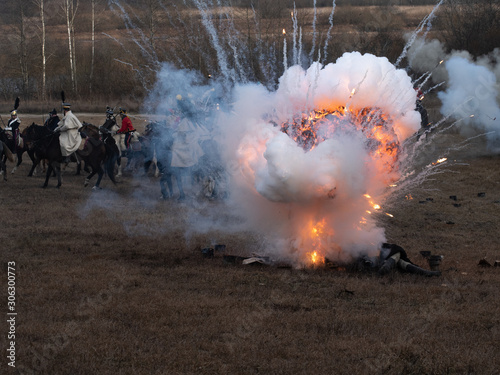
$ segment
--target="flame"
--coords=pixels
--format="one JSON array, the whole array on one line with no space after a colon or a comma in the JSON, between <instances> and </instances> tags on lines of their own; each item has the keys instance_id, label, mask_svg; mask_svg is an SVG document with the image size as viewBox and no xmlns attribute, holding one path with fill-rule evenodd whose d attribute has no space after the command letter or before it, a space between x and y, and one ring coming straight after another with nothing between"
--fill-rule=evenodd
<instances>
[{"instance_id":1,"label":"flame","mask_svg":"<svg viewBox=\"0 0 500 375\"><path fill-rule=\"evenodd\" d=\"M317 251L313 251L315 252L310 253L310 259L312 264L315 265L321 264L325 262L324 257L320 256Z\"/></svg>"},{"instance_id":2,"label":"flame","mask_svg":"<svg viewBox=\"0 0 500 375\"><path fill-rule=\"evenodd\" d=\"M400 147L399 140L394 129L398 125L378 107L357 108L353 106L347 108L343 105L295 113L288 121L277 123L269 119L270 123L277 127L291 138L306 152L313 152L319 144L338 135L354 131L362 135L363 143L367 154L373 161L379 175L386 179L380 182L388 185L394 182L398 175ZM317 267L326 264L325 256L331 259L342 253L342 249L337 242L337 238L332 227L327 218L308 217L302 216L294 234L296 239L293 246L300 254L300 261L307 266ZM391 213L383 212L381 207L370 194L366 193L360 200L366 199L366 205L352 225L353 229L362 231L373 224L366 214L378 213L393 217ZM243 169L254 175L255 169L251 167L257 160L259 153L254 146L242 148L246 151L243 157ZM262 144L258 147L261 153L265 148L266 139L262 138ZM356 90L352 89L351 96L355 94ZM327 197L335 198L335 193Z\"/></svg>"},{"instance_id":3,"label":"flame","mask_svg":"<svg viewBox=\"0 0 500 375\"><path fill-rule=\"evenodd\" d=\"M447 158L443 157L443 158L438 159L436 162L432 163L432 165L436 165L444 162L447 161Z\"/></svg>"},{"instance_id":4,"label":"flame","mask_svg":"<svg viewBox=\"0 0 500 375\"><path fill-rule=\"evenodd\" d=\"M327 227L327 223L325 219L323 219L315 223L311 221L309 225L309 233L307 233L308 241L311 251L305 253L306 257L306 263L313 266L317 266L325 264L324 250L328 241L329 236L333 235L333 232Z\"/></svg>"},{"instance_id":5,"label":"flame","mask_svg":"<svg viewBox=\"0 0 500 375\"><path fill-rule=\"evenodd\" d=\"M367 200L368 198L369 203L375 211L376 210L380 210L381 208L381 206L373 201L371 196L369 194L365 194L363 195ZM365 211L370 214L371 214L371 211Z\"/></svg>"},{"instance_id":6,"label":"flame","mask_svg":"<svg viewBox=\"0 0 500 375\"><path fill-rule=\"evenodd\" d=\"M286 30L283 28L282 32L284 36L286 34Z\"/></svg>"},{"instance_id":7,"label":"flame","mask_svg":"<svg viewBox=\"0 0 500 375\"><path fill-rule=\"evenodd\" d=\"M400 150L399 142L392 126L392 120L378 108L346 109L343 105L330 110L314 110L295 115L292 121L281 123L281 130L293 139L307 152L311 151L320 143L329 138L337 132L347 130L350 125L364 134L366 138L366 147L377 161L377 166L381 172L389 173L396 169Z\"/></svg>"}]
</instances>

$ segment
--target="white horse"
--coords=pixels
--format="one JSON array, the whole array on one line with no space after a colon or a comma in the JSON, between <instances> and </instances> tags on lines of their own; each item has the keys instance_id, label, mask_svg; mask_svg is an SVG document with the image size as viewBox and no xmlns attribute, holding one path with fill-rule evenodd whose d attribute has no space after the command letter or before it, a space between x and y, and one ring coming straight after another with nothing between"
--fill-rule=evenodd
<instances>
[{"instance_id":1,"label":"white horse","mask_svg":"<svg viewBox=\"0 0 500 375\"><path fill-rule=\"evenodd\" d=\"M144 158L151 160L152 163L147 164L153 164L155 169L154 176L159 178L160 172L157 164L156 155L152 154L152 161L149 153L150 151L147 144L148 136L148 131L147 127L145 137L141 137L141 135L137 130L133 132L130 141L130 145L128 149L125 144L125 134L116 132L120 129L116 121L116 117L108 115L107 119L103 127L107 129L112 134L119 151L118 168L116 176L118 177L122 176L122 172L121 157L127 157L127 166L131 171L140 166L144 168L144 173L147 174L146 164L141 164ZM143 146L143 141L147 142Z\"/></svg>"}]
</instances>

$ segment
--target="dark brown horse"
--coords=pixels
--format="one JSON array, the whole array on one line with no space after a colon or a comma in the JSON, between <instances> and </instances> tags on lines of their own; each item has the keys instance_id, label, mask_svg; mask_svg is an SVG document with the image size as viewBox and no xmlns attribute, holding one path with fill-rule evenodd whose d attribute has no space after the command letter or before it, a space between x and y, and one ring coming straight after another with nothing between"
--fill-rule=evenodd
<instances>
[{"instance_id":1,"label":"dark brown horse","mask_svg":"<svg viewBox=\"0 0 500 375\"><path fill-rule=\"evenodd\" d=\"M15 141L10 134L3 129L0 129L0 141L3 141L12 153L15 153L17 156L17 162L13 169L11 173L14 173L22 162L22 156L26 151L34 163L34 156L32 152L28 148L23 139L22 134L19 135L21 140L21 144L15 147ZM3 161L5 164L5 156Z\"/></svg>"},{"instance_id":2,"label":"dark brown horse","mask_svg":"<svg viewBox=\"0 0 500 375\"><path fill-rule=\"evenodd\" d=\"M34 151L36 161L32 169L31 173L41 159L48 159L49 165L43 187L47 187L49 178L54 170L59 181L57 187L61 187L61 174L60 165L63 159L61 152L59 141L59 133L54 133L46 127L33 124L26 129L26 139ZM84 185L87 186L91 178L98 173L98 179L94 187L97 190L104 174L102 165L106 157L106 149L102 141L89 138L86 142L85 146L83 150L77 150L75 153L78 165L77 172L80 170L80 160L84 160L91 169L91 173L86 177ZM109 178L115 183L113 174Z\"/></svg>"},{"instance_id":3,"label":"dark brown horse","mask_svg":"<svg viewBox=\"0 0 500 375\"><path fill-rule=\"evenodd\" d=\"M114 165L119 158L119 150L114 139L109 131L103 127L99 128L95 125L84 122L80 131L82 137L86 139L84 150L88 147L93 147L100 142L104 147L105 156L104 159L105 170L108 176L115 183ZM84 161L88 162L84 157Z\"/></svg>"},{"instance_id":4,"label":"dark brown horse","mask_svg":"<svg viewBox=\"0 0 500 375\"><path fill-rule=\"evenodd\" d=\"M5 163L6 159L11 160L9 161L14 162L14 158L12 153L6 144L2 141L0 141L0 170L3 174L4 175L3 179L7 182L6 164Z\"/></svg>"},{"instance_id":5,"label":"dark brown horse","mask_svg":"<svg viewBox=\"0 0 500 375\"><path fill-rule=\"evenodd\" d=\"M42 159L48 159L48 166L45 181L43 185L44 188L48 186L48 182L51 175L54 171L58 179L57 189L61 186L61 163L63 158L61 152L59 141L59 133L55 133L51 131L46 127L37 125L33 123L33 124L26 128L24 132L25 136L25 140L29 146L29 147L34 153L35 160L29 174L30 177L36 167Z\"/></svg>"}]
</instances>

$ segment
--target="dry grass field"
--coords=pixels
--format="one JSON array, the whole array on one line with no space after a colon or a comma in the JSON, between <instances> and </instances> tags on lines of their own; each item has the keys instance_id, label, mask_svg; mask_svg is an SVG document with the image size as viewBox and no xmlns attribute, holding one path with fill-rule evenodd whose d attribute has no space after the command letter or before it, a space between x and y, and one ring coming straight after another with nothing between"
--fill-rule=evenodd
<instances>
[{"instance_id":1,"label":"dry grass field","mask_svg":"<svg viewBox=\"0 0 500 375\"><path fill-rule=\"evenodd\" d=\"M380 216L380 222L386 229L388 242L401 245L416 264L429 268L419 252L424 249L443 256L442 276L430 278L396 272L383 277L373 273L324 269L297 269L227 264L218 252L212 260L202 257L201 248L225 243L229 254L248 255L258 247L258 233L194 233L190 225L198 217L220 208L224 202L191 200L181 203L174 201L161 202L157 178L126 175L114 186L106 177L101 184L103 190L95 192L83 187L83 176L74 176L71 165L64 174L62 188L56 189L54 179L42 190L42 176L27 178L29 163L24 163L15 174L0 182L1 294L4 319L0 329L1 348L8 348L7 297L7 262L15 262L16 312L15 340L16 370L8 366L5 351L0 365L2 374L413 374L500 374L500 297L500 267L479 267L478 262L485 257L491 263L500 258L500 156L486 154L480 137L459 150L450 150L464 140L457 134L443 133L414 161L420 168L446 154L448 162L419 186L411 186L385 207L394 217ZM82 121L100 123L102 116L78 115ZM31 122L25 115L23 125ZM227 212L227 221L235 219Z\"/></svg>"}]
</instances>

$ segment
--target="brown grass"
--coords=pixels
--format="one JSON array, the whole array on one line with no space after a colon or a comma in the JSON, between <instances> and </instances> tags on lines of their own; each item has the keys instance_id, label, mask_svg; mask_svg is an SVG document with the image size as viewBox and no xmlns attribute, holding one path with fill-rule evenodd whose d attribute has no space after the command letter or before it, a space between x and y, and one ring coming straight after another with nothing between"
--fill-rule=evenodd
<instances>
[{"instance_id":1,"label":"brown grass","mask_svg":"<svg viewBox=\"0 0 500 375\"><path fill-rule=\"evenodd\" d=\"M57 190L53 179L44 191L41 177L27 178L28 162L6 181L0 181L2 260L4 271L9 261L16 261L17 313L16 364L21 374L329 374L498 374L500 329L499 307L500 268L478 268L479 259L500 260L498 167L500 157L485 155L480 140L460 151L448 155L451 162L420 186L415 186L401 193L412 195L413 199L395 199L387 207L395 218L381 217L389 241L404 246L412 260L428 269L418 252L425 249L444 256L442 277L428 278L395 272L385 277L367 273L324 270L299 270L224 264L219 253L214 259L203 259L200 249L216 242L226 244L230 254L247 254L257 249L258 236L247 232L186 235L193 215L202 215L221 206L222 202L158 202L158 181L151 177L135 178L128 174L115 186L106 178L99 193L83 187L83 177L72 175L71 167L64 175L62 188ZM415 162L422 166L436 159L463 139L456 134L448 133L436 138L435 146ZM1 300L6 301L6 272L2 272ZM6 321L1 328L2 349L7 347ZM80 115L80 120L99 122L99 117ZM3 359L1 373L10 370Z\"/></svg>"}]
</instances>

